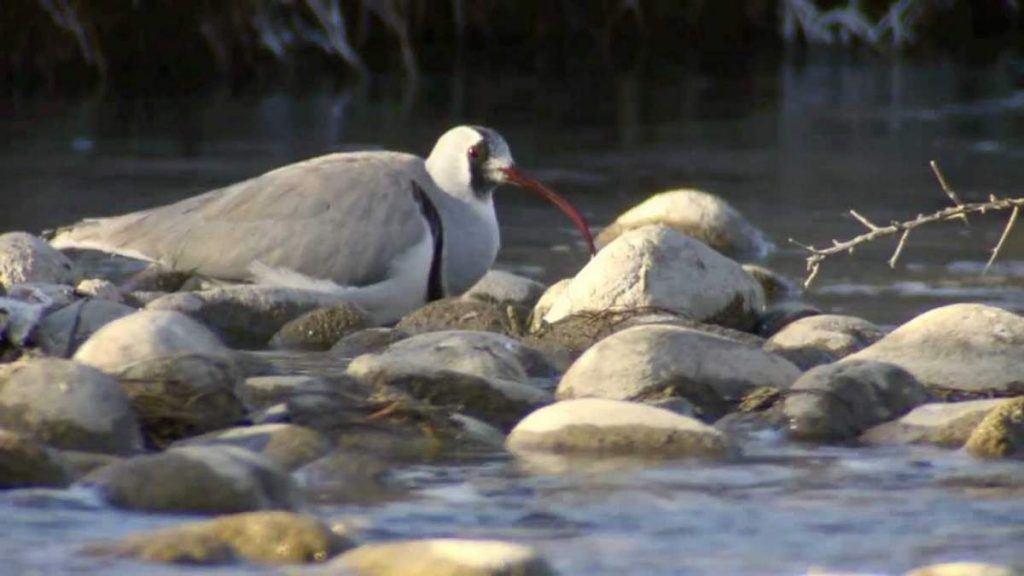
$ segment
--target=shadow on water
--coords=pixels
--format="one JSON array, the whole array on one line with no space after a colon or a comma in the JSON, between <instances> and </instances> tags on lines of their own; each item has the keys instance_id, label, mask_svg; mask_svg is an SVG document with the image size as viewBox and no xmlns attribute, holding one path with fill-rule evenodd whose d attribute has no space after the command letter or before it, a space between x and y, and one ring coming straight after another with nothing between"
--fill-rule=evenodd
<instances>
[{"instance_id":1,"label":"shadow on water","mask_svg":"<svg viewBox=\"0 0 1024 576\"><path fill-rule=\"evenodd\" d=\"M767 265L794 276L802 275L802 254L787 238L820 245L857 234L861 228L844 213L852 207L879 223L936 210L947 202L927 166L935 158L965 200L1020 193L1024 175L1024 89L1011 61L978 71L953 64L826 57L761 69L742 79L665 71L632 76L547 79L482 71L426 78L412 91L399 80L386 78L347 92L313 90L237 96L214 92L201 98L131 101L100 98L7 101L0 106L1 229L42 230L85 217L125 212L179 199L299 159L338 150L385 148L427 153L437 135L453 123L470 122L492 124L506 135L520 164L570 198L598 226L655 191L688 185L720 193L774 238L779 248ZM629 473L576 477L529 476L504 457L484 465L410 468L400 473L420 498L373 509L344 509L337 512L366 514L385 536L494 536L534 542L566 574L677 574L682 558L693 573L801 573L811 565L895 572L923 562L967 557L1011 561L1020 559L1020 484L989 479L961 454L922 450L769 447L736 465L681 465ZM858 314L885 324L896 324L929 307L956 301L983 301L1024 309L1024 246L1014 237L1000 264L984 279L978 275L1005 222L1000 216L916 232L895 271L885 265L894 242L881 242L827 263L809 300L828 310ZM533 198L504 189L497 195L504 242L499 265L550 281L573 273L586 261L582 243L560 214ZM4 496L1 527L16 549L38 547L48 558L7 549L3 553L38 570L62 561L76 541L170 523L173 519L62 509L60 526L38 524L46 508ZM1001 478L1020 478L1020 464L1009 463ZM107 570L85 562L78 572ZM980 496L972 485L995 487Z\"/></svg>"}]
</instances>

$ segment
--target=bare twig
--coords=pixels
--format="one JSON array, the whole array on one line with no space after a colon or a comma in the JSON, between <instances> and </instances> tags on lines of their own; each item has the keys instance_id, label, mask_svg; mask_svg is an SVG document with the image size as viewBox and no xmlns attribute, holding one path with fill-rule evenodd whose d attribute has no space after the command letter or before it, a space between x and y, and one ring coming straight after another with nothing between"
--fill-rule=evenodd
<instances>
[{"instance_id":1,"label":"bare twig","mask_svg":"<svg viewBox=\"0 0 1024 576\"><path fill-rule=\"evenodd\" d=\"M1016 222L1018 218L1020 210L1020 205L1014 205L1011 215L996 246L992 251L992 253L983 270L983 274L987 273L989 269L994 262L1003 247L1005 242Z\"/></svg>"}]
</instances>

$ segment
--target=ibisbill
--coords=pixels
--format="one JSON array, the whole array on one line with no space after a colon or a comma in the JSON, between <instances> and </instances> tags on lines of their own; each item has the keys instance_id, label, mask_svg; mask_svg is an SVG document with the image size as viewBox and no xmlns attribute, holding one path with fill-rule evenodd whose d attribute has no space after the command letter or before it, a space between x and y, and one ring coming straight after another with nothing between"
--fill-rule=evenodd
<instances>
[{"instance_id":1,"label":"ibisbill","mask_svg":"<svg viewBox=\"0 0 1024 576\"><path fill-rule=\"evenodd\" d=\"M517 168L505 139L493 129L477 126L458 126L441 135L427 159L410 154L387 151L334 153L291 164L250 179L171 204L119 216L86 220L60 230L51 242L55 247L97 250L156 262L172 270L195 272L213 278L289 287L333 293L364 308L380 323L390 322L432 300L462 293L479 280L493 265L501 243L493 199L494 189L506 183L538 193L561 209L577 226L594 254L593 238L585 219L570 203Z\"/></svg>"}]
</instances>

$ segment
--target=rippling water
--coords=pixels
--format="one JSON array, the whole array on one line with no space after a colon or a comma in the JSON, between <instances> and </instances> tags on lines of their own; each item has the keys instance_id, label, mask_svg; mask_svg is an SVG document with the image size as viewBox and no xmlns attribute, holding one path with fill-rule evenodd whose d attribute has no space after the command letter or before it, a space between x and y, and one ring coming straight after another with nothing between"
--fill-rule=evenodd
<instances>
[{"instance_id":1,"label":"rippling water","mask_svg":"<svg viewBox=\"0 0 1024 576\"><path fill-rule=\"evenodd\" d=\"M381 147L426 153L443 129L458 122L488 123L504 133L520 163L574 201L597 226L652 192L692 185L722 194L767 232L780 248L766 264L793 276L802 275L802 254L786 238L821 245L862 232L845 211L853 207L879 224L938 209L948 203L927 165L937 159L953 186L968 200L1021 193L1024 180L1024 81L1011 61L976 70L950 64L824 58L752 70L748 77L727 78L663 71L627 76L547 80L512 75L471 73L427 80L413 92L389 79L348 93L319 90L240 96L216 93L185 101L38 98L0 103L1 229L41 230L87 216L119 213L178 199L295 160L329 151ZM769 437L748 441L741 462L716 465L681 463L645 469L543 475L500 453L464 462L396 468L392 480L412 491L413 499L364 507L318 507L310 510L328 519L360 515L374 538L481 535L533 543L565 574L798 574L812 567L892 574L929 561L968 559L1024 563L1024 464L980 464L959 453L925 448L857 448L794 446ZM980 273L1006 216L991 216L915 232L895 271L885 265L895 241L881 242L828 262L807 299L826 310L855 314L885 325L896 325L928 308L956 301L981 301L1024 310L1024 247L1017 232L999 263L983 277ZM89 493L74 491L19 491L0 494L0 574L178 574L180 569L83 559L72 552L83 542L181 522L183 517L121 513L102 508ZM548 281L571 274L586 261L582 243L560 214L534 198L503 189L498 200L504 243L499 265ZM258 573L257 567L234 567L217 574Z\"/></svg>"}]
</instances>

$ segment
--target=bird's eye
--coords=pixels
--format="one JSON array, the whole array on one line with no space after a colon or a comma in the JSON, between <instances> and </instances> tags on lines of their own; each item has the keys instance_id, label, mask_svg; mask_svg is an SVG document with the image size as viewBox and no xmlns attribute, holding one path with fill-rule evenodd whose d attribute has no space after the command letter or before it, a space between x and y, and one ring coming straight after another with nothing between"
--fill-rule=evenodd
<instances>
[{"instance_id":1,"label":"bird's eye","mask_svg":"<svg viewBox=\"0 0 1024 576\"><path fill-rule=\"evenodd\" d=\"M476 160L480 158L481 154L480 147L478 146L472 146L468 151L468 155L470 159Z\"/></svg>"}]
</instances>

